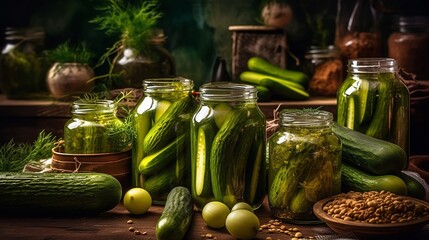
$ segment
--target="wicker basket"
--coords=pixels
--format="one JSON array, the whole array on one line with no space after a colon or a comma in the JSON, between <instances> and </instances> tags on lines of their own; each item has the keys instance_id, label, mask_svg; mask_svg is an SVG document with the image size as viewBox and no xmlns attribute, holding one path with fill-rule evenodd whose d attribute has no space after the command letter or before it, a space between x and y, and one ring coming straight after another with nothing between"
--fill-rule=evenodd
<instances>
[{"instance_id":1,"label":"wicker basket","mask_svg":"<svg viewBox=\"0 0 429 240\"><path fill-rule=\"evenodd\" d=\"M270 62L283 68L286 68L287 44L287 40L285 31L267 26L230 26L229 29L232 33L232 73L233 79L237 79L242 72L247 70L247 61L254 56L258 56Z\"/></svg>"}]
</instances>

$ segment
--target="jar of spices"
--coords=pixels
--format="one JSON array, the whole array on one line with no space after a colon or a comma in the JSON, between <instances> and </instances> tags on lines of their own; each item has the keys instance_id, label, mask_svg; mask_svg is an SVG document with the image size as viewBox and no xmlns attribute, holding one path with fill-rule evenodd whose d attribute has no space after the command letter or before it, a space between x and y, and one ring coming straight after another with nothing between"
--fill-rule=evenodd
<instances>
[{"instance_id":1,"label":"jar of spices","mask_svg":"<svg viewBox=\"0 0 429 240\"><path fill-rule=\"evenodd\" d=\"M337 123L370 136L397 144L409 154L409 117L410 97L408 89L398 76L398 68L395 60L390 58L361 58L359 59L350 59L348 66L348 75L338 91L337 100Z\"/></svg>"},{"instance_id":2,"label":"jar of spices","mask_svg":"<svg viewBox=\"0 0 429 240\"><path fill-rule=\"evenodd\" d=\"M381 33L379 28L381 12L376 7L374 0L338 0L337 8L335 44L339 50L340 56L343 62L343 73L346 74L347 64L348 59L370 57L382 57L382 46Z\"/></svg>"},{"instance_id":3,"label":"jar of spices","mask_svg":"<svg viewBox=\"0 0 429 240\"><path fill-rule=\"evenodd\" d=\"M307 74L311 76L309 84L309 92L311 96L336 96L337 90L341 84L343 80L343 65L340 59L338 50L335 46L331 46L321 47L313 47L305 53Z\"/></svg>"},{"instance_id":4,"label":"jar of spices","mask_svg":"<svg viewBox=\"0 0 429 240\"><path fill-rule=\"evenodd\" d=\"M230 82L215 82L203 84L200 88L200 105L193 116L191 124L192 180L192 192L197 209L202 210L206 203L216 200L224 203L231 209L236 202L246 202L256 209L260 207L266 192L266 163L265 159L266 145L266 127L265 118L257 103L257 89L253 86Z\"/></svg>"},{"instance_id":5,"label":"jar of spices","mask_svg":"<svg viewBox=\"0 0 429 240\"><path fill-rule=\"evenodd\" d=\"M415 79L420 80L429 80L429 17L423 16L400 16L394 22L394 32L392 32L388 39L388 57L392 58L396 60L399 68L403 68L407 72L415 74Z\"/></svg>"},{"instance_id":6,"label":"jar of spices","mask_svg":"<svg viewBox=\"0 0 429 240\"><path fill-rule=\"evenodd\" d=\"M48 92L45 79L49 67L42 57L42 53L44 46L44 42L45 34L42 28L7 28L5 35L6 45L3 47L0 58L0 84L1 90L5 93L7 98L12 99L40 99L48 97Z\"/></svg>"},{"instance_id":7,"label":"jar of spices","mask_svg":"<svg viewBox=\"0 0 429 240\"><path fill-rule=\"evenodd\" d=\"M141 187L147 190L150 194L154 203L164 204L169 191L176 186L185 186L190 188L190 160L191 160L189 127L192 114L198 106L197 102L192 93L193 87L193 80L182 78L165 78L163 79L147 79L143 81L143 96L138 102L134 108L132 114L132 121L135 131L135 136L133 140L132 161L132 185L135 187Z\"/></svg>"},{"instance_id":8,"label":"jar of spices","mask_svg":"<svg viewBox=\"0 0 429 240\"><path fill-rule=\"evenodd\" d=\"M319 200L341 192L341 153L342 149L341 140L332 132L333 116L331 112L314 109L284 109L279 114L279 130L271 136L268 142L268 161L269 165L268 176L268 199L271 212L275 217L287 222L298 224L320 223L313 213L313 205Z\"/></svg>"},{"instance_id":9,"label":"jar of spices","mask_svg":"<svg viewBox=\"0 0 429 240\"><path fill-rule=\"evenodd\" d=\"M72 103L72 118L67 121L64 128L64 152L70 154L83 154L106 153L113 153L125 151L131 147L131 135L125 126L125 124L121 119L116 116L117 106L115 102L111 100L102 100L80 99Z\"/></svg>"}]
</instances>

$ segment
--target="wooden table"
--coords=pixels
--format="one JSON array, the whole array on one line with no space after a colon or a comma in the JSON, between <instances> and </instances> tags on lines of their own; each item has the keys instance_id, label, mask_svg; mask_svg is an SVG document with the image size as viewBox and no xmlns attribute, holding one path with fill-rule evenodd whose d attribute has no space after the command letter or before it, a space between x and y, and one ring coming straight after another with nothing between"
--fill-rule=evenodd
<instances>
[{"instance_id":1,"label":"wooden table","mask_svg":"<svg viewBox=\"0 0 429 240\"><path fill-rule=\"evenodd\" d=\"M14 216L0 216L0 239L5 240L86 240L113 240L156 239L155 234L155 229L156 223L162 212L163 207L154 205L143 215L137 216L133 216L129 214L122 204L118 204L115 208L110 211L95 216L77 217L36 217ZM225 240L234 239L225 228L216 230L208 227L202 219L200 212L195 212L189 229L184 239L205 239L200 236L204 234L211 234L219 240ZM338 239L341 237L344 239L358 239L351 235L347 234L342 236L336 234L324 224L312 225L297 225L282 223L288 228L298 228L303 235L304 239L309 239L310 236L320 239ZM266 200L262 207L256 211L261 223L265 224L274 219L270 214ZM266 230L260 231L255 239L263 240L270 236L273 239L291 239L290 235L283 233L270 233ZM429 239L429 223L423 229L409 237L409 239ZM146 232L146 235L137 235L129 231L130 226L142 232ZM128 220L133 220L132 224L127 223Z\"/></svg>"}]
</instances>

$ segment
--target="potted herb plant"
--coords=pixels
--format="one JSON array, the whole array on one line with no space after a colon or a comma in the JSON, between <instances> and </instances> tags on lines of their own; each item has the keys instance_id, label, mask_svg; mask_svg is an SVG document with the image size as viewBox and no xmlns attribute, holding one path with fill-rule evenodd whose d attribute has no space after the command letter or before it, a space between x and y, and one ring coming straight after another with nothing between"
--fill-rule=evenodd
<instances>
[{"instance_id":1,"label":"potted herb plant","mask_svg":"<svg viewBox=\"0 0 429 240\"><path fill-rule=\"evenodd\" d=\"M65 98L74 95L91 92L93 87L94 70L90 66L90 62L94 55L88 48L86 44L83 42L75 46L71 46L70 42L65 42L54 49L45 51L45 55L47 59L52 65L47 74L47 84L51 95L55 98Z\"/></svg>"},{"instance_id":2,"label":"potted herb plant","mask_svg":"<svg viewBox=\"0 0 429 240\"><path fill-rule=\"evenodd\" d=\"M107 3L97 9L101 12L91 22L99 25L98 28L105 31L109 35L118 35L118 40L101 56L98 67L108 61L109 65L108 81L113 88L141 88L142 80L146 78L171 77L175 75L175 64L169 52L162 46L165 40L162 30L156 28L156 25L162 14L157 10L157 1L153 0L147 1L141 1L137 4L133 5L122 0L106 0Z\"/></svg>"}]
</instances>

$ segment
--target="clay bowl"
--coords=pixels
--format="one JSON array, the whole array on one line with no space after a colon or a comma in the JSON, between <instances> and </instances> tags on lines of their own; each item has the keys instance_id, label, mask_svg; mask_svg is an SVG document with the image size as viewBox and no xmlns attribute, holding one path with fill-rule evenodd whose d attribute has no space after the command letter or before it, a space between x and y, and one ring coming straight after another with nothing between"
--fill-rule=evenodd
<instances>
[{"instance_id":1,"label":"clay bowl","mask_svg":"<svg viewBox=\"0 0 429 240\"><path fill-rule=\"evenodd\" d=\"M402 236L406 238L413 234L414 234L429 223L429 215L413 221L402 223L380 224L376 224L357 222L348 221L337 218L335 218L323 211L323 206L327 203L335 198L337 196L332 196L314 203L313 210L314 214L330 228L335 232L339 234L352 233L360 239L390 239ZM429 207L429 203L425 201L409 197L403 197L422 204Z\"/></svg>"}]
</instances>

